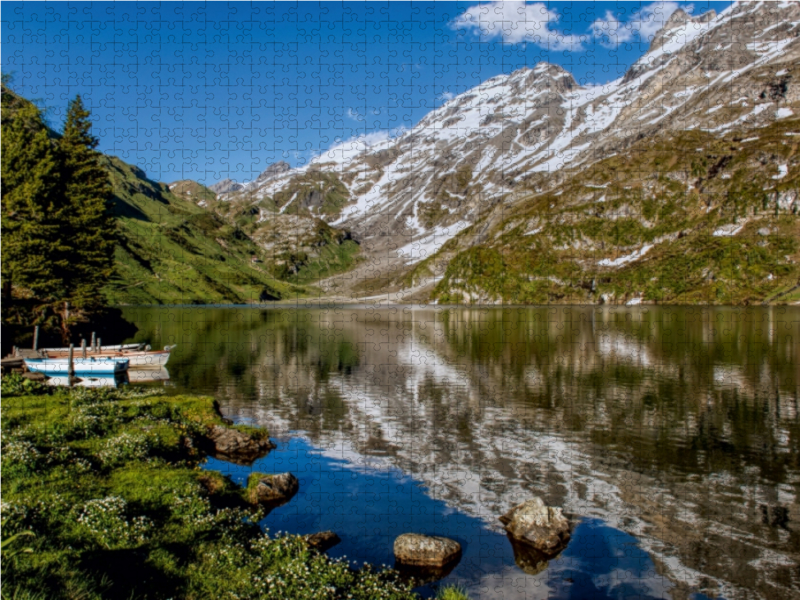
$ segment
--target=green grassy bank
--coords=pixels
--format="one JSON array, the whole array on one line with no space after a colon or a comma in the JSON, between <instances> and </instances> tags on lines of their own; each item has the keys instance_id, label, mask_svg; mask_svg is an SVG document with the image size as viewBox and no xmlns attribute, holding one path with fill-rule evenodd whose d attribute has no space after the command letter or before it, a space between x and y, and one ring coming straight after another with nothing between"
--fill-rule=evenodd
<instances>
[{"instance_id":1,"label":"green grassy bank","mask_svg":"<svg viewBox=\"0 0 800 600\"><path fill-rule=\"evenodd\" d=\"M220 473L200 469L211 426L233 427L253 437L265 437L265 430L226 425L211 398L182 396L172 397L122 390L55 389L10 375L2 380L2 599L153 599L184 598L409 599L418 597L389 570L379 572L368 566L358 570L310 549L302 537L287 535L272 537L257 526L264 510L249 503L245 492ZM448 587L439 595L453 599L465 598L459 591Z\"/></svg>"}]
</instances>

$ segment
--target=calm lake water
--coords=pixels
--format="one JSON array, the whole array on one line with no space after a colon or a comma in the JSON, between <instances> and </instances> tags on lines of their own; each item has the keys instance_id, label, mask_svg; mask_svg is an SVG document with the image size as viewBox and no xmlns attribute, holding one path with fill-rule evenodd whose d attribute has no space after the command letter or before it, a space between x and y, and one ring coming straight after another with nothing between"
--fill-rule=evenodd
<instances>
[{"instance_id":1,"label":"calm lake water","mask_svg":"<svg viewBox=\"0 0 800 600\"><path fill-rule=\"evenodd\" d=\"M461 583L473 598L533 599L588 598L800 598L800 361L800 309L542 307L538 308L346 307L307 309L230 307L134 308L124 311L140 328L137 338L156 346L179 344L168 364L170 391L213 394L227 417L268 427L279 448L247 469L211 459L208 464L243 482L250 470L296 473L301 490L291 502L273 511L263 522L269 530L304 534L332 528L344 541L328 553L360 562L393 564L392 541L408 531L451 536L465 547L461 563L442 581ZM575 516L578 523L568 549L543 569L515 552L496 518L533 494Z\"/></svg>"}]
</instances>

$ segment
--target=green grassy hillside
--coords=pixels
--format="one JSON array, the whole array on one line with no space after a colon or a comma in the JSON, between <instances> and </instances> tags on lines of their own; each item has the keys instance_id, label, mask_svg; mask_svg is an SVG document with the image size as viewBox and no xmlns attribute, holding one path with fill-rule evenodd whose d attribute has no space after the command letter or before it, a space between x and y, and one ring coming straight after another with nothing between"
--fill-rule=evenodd
<instances>
[{"instance_id":1,"label":"green grassy hillside","mask_svg":"<svg viewBox=\"0 0 800 600\"><path fill-rule=\"evenodd\" d=\"M306 289L278 280L269 273L263 262L252 262L252 256L263 260L263 253L251 238L237 227L229 224L217 215L196 204L195 199L187 196L187 182L181 182L181 197L171 192L167 185L148 180L142 171L114 157L108 157L106 162L114 189L114 213L117 218L120 240L115 252L116 272L111 282L103 291L109 302L116 304L157 303L234 303L256 301L263 297L271 299L292 297L306 293Z\"/></svg>"},{"instance_id":2,"label":"green grassy hillside","mask_svg":"<svg viewBox=\"0 0 800 600\"><path fill-rule=\"evenodd\" d=\"M550 302L607 303L635 302L736 304L800 302L800 134L800 119L785 119L765 128L718 137L698 130L641 141L630 148L584 169L555 173L561 182L554 185L541 174L533 174L523 184L529 191L477 223L446 244L437 255L419 264L408 279L409 284L438 273L442 276L432 295L441 303L546 303Z\"/></svg>"}]
</instances>

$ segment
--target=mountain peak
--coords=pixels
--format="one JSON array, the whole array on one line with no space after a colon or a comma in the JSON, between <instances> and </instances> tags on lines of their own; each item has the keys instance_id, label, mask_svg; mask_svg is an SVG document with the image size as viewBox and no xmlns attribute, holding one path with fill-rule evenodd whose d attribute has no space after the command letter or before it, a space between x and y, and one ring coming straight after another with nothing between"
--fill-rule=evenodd
<instances>
[{"instance_id":1,"label":"mountain peak","mask_svg":"<svg viewBox=\"0 0 800 600\"><path fill-rule=\"evenodd\" d=\"M648 54L660 49L666 43L675 37L680 36L680 32L674 31L692 24L699 26L710 22L716 15L715 11L711 10L697 17L693 17L683 10L679 8L672 14L661 29L657 31L653 38L650 46L648 50Z\"/></svg>"},{"instance_id":2,"label":"mountain peak","mask_svg":"<svg viewBox=\"0 0 800 600\"><path fill-rule=\"evenodd\" d=\"M683 25L692 19L689 14L679 7L676 11L674 11L665 24L663 29L673 29Z\"/></svg>"},{"instance_id":3,"label":"mountain peak","mask_svg":"<svg viewBox=\"0 0 800 600\"><path fill-rule=\"evenodd\" d=\"M240 191L243 187L242 185L228 178L227 178L219 182L208 187L211 190L217 194L229 193L230 192Z\"/></svg>"},{"instance_id":4,"label":"mountain peak","mask_svg":"<svg viewBox=\"0 0 800 600\"><path fill-rule=\"evenodd\" d=\"M262 183L290 170L291 170L291 166L283 160L270 165L260 174L256 180L257 183Z\"/></svg>"}]
</instances>

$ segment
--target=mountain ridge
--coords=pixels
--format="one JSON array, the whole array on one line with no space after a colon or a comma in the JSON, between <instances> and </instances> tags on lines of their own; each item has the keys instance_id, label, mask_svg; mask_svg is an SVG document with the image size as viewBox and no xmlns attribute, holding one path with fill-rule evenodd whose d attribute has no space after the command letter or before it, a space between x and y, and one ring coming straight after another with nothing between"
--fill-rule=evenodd
<instances>
[{"instance_id":1,"label":"mountain ridge","mask_svg":"<svg viewBox=\"0 0 800 600\"><path fill-rule=\"evenodd\" d=\"M438 300L455 297L433 292L455 254L447 249L458 237L460 252L485 243L505 214L518 211L520 203L537 204L538 195L568 187L578 168L586 170L617 154L633 160L632 149L643 151L642 139L658 144L671 139L681 148L685 132L700 131L708 142L747 137L751 132L785 122L794 123L800 111L800 36L800 3L747 3L737 2L718 15L710 12L695 17L677 10L654 37L647 52L619 79L601 86L580 86L566 69L545 62L495 77L445 102L409 130L375 144L357 140L329 150L302 167L286 171L260 184L254 181L246 191L219 195L219 200L252 205L281 199L272 211L260 209L260 219L269 220L290 210L300 197L298 181L308 178L339 190L336 203L309 203L302 209L334 226L346 228L360 239L372 273L356 271L350 278L358 284L341 286L343 278L319 282L325 290L329 283L358 297L389 294L392 299ZM718 158L704 157L683 166L698 173L690 177L670 171L680 161L674 156L663 164L651 164L651 176L681 179L686 194L681 203L692 203L690 178L715 180L715 194L722 193L721 178L734 176ZM769 160L785 160L786 181L796 181L794 153L774 154L765 164L747 166L748 176L763 180L766 190L776 187L771 173L766 175ZM561 195L543 212L573 211ZM468 301L510 301L514 298L479 295ZM709 211L708 225L715 229L721 216ZM796 209L797 200L787 201L782 191L789 215ZM418 290L425 269L431 271L428 283ZM783 133L790 134L796 126L790 124ZM662 301L679 301L670 295ZM430 270L422 263L436 263ZM576 299L572 292L561 297Z\"/></svg>"}]
</instances>

